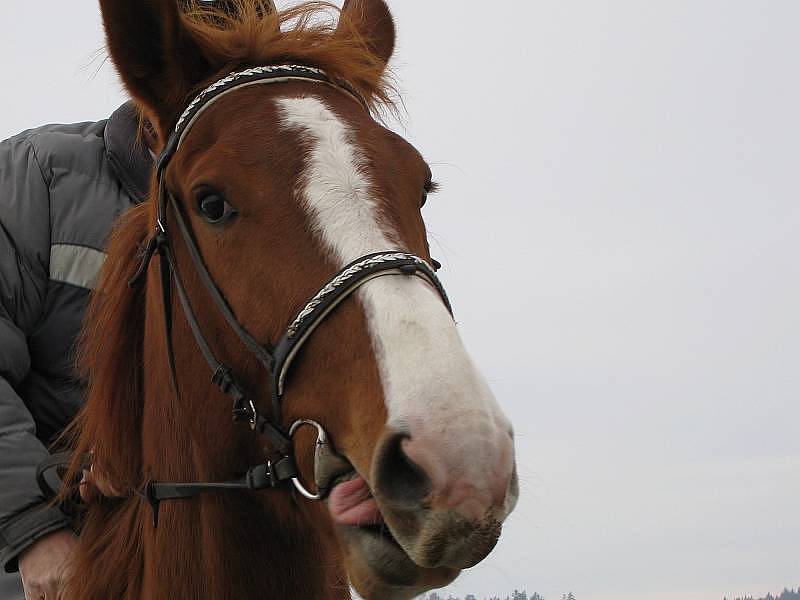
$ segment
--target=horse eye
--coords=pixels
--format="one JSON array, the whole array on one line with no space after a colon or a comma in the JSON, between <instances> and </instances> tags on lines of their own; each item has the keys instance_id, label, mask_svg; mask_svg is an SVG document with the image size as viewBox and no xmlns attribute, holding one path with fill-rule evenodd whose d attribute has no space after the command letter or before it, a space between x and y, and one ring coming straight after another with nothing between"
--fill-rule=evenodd
<instances>
[{"instance_id":1,"label":"horse eye","mask_svg":"<svg viewBox=\"0 0 800 600\"><path fill-rule=\"evenodd\" d=\"M429 193L429 192L426 188L423 192L421 200L420 206L423 207L426 205L428 199Z\"/></svg>"},{"instance_id":2,"label":"horse eye","mask_svg":"<svg viewBox=\"0 0 800 600\"><path fill-rule=\"evenodd\" d=\"M198 208L205 219L210 223L217 224L231 216L234 212L230 204L220 195L211 191L199 197L198 204Z\"/></svg>"}]
</instances>

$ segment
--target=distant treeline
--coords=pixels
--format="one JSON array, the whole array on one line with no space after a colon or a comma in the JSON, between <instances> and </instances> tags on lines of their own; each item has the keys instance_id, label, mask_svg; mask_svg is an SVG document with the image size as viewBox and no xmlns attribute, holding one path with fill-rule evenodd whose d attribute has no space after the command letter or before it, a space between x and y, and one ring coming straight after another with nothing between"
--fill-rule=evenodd
<instances>
[{"instance_id":1,"label":"distant treeline","mask_svg":"<svg viewBox=\"0 0 800 600\"><path fill-rule=\"evenodd\" d=\"M757 599L751 596L737 597L732 600L800 600L800 588L796 589L784 589L783 592L778 595L769 594L762 598ZM726 597L724 600L728 600Z\"/></svg>"},{"instance_id":2,"label":"distant treeline","mask_svg":"<svg viewBox=\"0 0 800 600\"><path fill-rule=\"evenodd\" d=\"M488 598L484 597L480 598L474 595L469 594L462 599L465 600L545 600L545 598L537 593L530 595L525 591L514 590L510 595L503 596L493 596ZM425 595L418 600L462 600L461 598L452 596L443 596L435 592ZM577 600L575 596L571 592L562 595L560 600Z\"/></svg>"},{"instance_id":3,"label":"distant treeline","mask_svg":"<svg viewBox=\"0 0 800 600\"><path fill-rule=\"evenodd\" d=\"M480 598L470 593L462 599L465 600L545 600L545 598L537 593L530 595L525 591L516 590L509 595L503 596L482 597ZM800 600L800 588L794 589L785 589L778 595L769 594L761 598L757 598L750 596L737 597L730 600ZM436 592L432 592L426 596L421 597L419 600L462 600L460 597L456 597L451 595L443 596ZM578 600L571 592L567 594L563 594L559 600ZM723 600L729 600L727 597Z\"/></svg>"}]
</instances>

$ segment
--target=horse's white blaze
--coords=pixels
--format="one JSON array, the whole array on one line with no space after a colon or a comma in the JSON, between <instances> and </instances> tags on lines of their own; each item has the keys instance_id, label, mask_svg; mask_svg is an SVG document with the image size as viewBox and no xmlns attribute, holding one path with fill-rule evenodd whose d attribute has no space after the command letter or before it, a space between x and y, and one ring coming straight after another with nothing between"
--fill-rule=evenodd
<instances>
[{"instance_id":1,"label":"horse's white blaze","mask_svg":"<svg viewBox=\"0 0 800 600\"><path fill-rule=\"evenodd\" d=\"M409 430L415 438L429 439L438 449L446 449L449 455L441 466L450 472L430 475L450 477L455 473L465 478L481 477L481 454L463 452L467 446L489 448L508 441L509 426L482 376L477 372L465 351L455 326L441 299L429 284L419 277L381 277L364 285L358 293L366 313L371 340L378 361L388 413L388 426L401 430ZM340 268L367 253L391 250L405 250L395 229L382 218L364 156L355 144L349 126L319 99L312 97L278 99L283 127L303 133L311 149L298 196L307 213L314 232ZM487 460L493 452L485 452Z\"/></svg>"}]
</instances>

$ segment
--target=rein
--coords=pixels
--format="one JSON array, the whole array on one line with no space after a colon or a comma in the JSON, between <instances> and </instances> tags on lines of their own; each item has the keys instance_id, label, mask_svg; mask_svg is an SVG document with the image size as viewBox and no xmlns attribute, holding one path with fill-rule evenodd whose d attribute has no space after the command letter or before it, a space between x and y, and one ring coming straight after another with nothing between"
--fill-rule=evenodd
<instances>
[{"instance_id":1,"label":"rein","mask_svg":"<svg viewBox=\"0 0 800 600\"><path fill-rule=\"evenodd\" d=\"M175 365L172 334L173 304L173 287L197 345L212 372L211 382L232 400L234 421L248 423L251 429L267 439L274 453L265 462L252 467L240 478L221 482L148 482L141 493L152 507L153 525L157 527L160 502L168 500L192 498L204 493L225 490L246 490L257 491L279 487L290 482L301 495L312 501L325 499L333 479L353 470L348 461L335 452L322 425L307 419L298 420L287 429L282 418L282 405L287 376L298 353L319 325L343 302L369 281L387 275L420 276L437 290L452 316L452 309L446 293L432 266L427 261L412 254L396 250L373 253L356 259L325 284L302 308L274 347L260 343L240 324L209 272L177 200L167 188L165 174L170 162L201 115L216 101L237 89L259 84L270 84L300 80L329 85L350 94L366 108L366 102L345 82L331 79L323 70L296 64L257 67L233 73L208 87L191 102L179 119L157 163L158 197L157 221L154 233L146 245L140 266L129 285L133 287L142 283L155 254L160 256L160 282L164 312L168 359L174 394L179 395ZM270 411L263 415L233 369L219 361L203 333L186 290L173 251L174 239L180 239L188 251L193 267L216 308L243 344L258 360L270 377ZM300 480L292 442L295 433L304 426L314 427L317 432L315 455L315 492L309 491ZM169 216L174 220L178 236L171 233Z\"/></svg>"}]
</instances>

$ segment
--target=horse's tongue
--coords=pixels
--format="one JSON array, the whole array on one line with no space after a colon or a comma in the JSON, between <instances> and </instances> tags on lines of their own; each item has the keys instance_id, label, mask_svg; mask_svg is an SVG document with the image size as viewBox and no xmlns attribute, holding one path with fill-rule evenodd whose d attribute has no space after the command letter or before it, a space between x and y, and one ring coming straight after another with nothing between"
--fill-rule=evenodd
<instances>
[{"instance_id":1,"label":"horse's tongue","mask_svg":"<svg viewBox=\"0 0 800 600\"><path fill-rule=\"evenodd\" d=\"M357 478L337 485L331 492L328 503L329 510L336 524L354 526L375 525L383 523L383 519L376 502L363 478Z\"/></svg>"}]
</instances>

